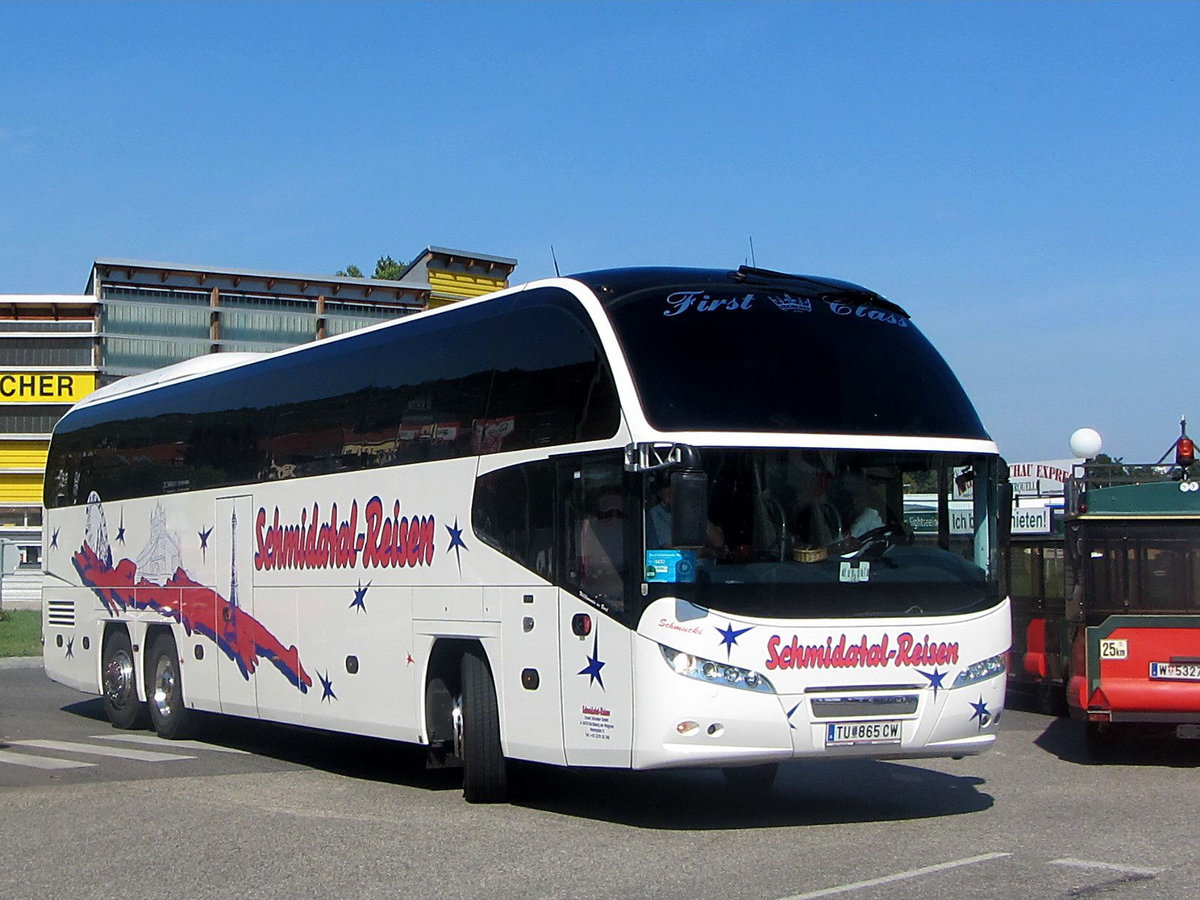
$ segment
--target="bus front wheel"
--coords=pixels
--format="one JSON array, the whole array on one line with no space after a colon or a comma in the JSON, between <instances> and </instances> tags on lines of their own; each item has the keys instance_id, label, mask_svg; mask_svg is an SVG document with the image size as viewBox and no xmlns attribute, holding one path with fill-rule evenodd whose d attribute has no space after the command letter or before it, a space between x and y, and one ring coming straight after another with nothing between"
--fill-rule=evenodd
<instances>
[{"instance_id":1,"label":"bus front wheel","mask_svg":"<svg viewBox=\"0 0 1200 900\"><path fill-rule=\"evenodd\" d=\"M151 724L160 737L172 740L184 738L191 734L195 716L185 705L180 667L175 642L171 634L161 633L151 642L147 671L147 693Z\"/></svg>"},{"instance_id":2,"label":"bus front wheel","mask_svg":"<svg viewBox=\"0 0 1200 900\"><path fill-rule=\"evenodd\" d=\"M498 705L493 676L481 650L473 648L464 653L461 664L462 684L461 715L461 753L463 765L463 796L470 803L486 803L503 801L507 795L507 779L506 762L501 747Z\"/></svg>"},{"instance_id":3,"label":"bus front wheel","mask_svg":"<svg viewBox=\"0 0 1200 900\"><path fill-rule=\"evenodd\" d=\"M132 729L142 727L145 722L145 704L140 701L137 694L134 657L128 633L121 627L112 631L105 642L102 661L102 684L103 706L106 716L114 727L122 729Z\"/></svg>"}]
</instances>

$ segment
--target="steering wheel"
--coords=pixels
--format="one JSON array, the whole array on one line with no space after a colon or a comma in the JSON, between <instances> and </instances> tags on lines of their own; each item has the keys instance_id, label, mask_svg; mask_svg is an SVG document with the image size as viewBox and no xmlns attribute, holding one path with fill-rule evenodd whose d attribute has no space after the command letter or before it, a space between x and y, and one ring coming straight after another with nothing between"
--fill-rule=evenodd
<instances>
[{"instance_id":1,"label":"steering wheel","mask_svg":"<svg viewBox=\"0 0 1200 900\"><path fill-rule=\"evenodd\" d=\"M863 546L883 540L887 540L893 530L893 526L885 524L866 531L861 535L855 536L852 538Z\"/></svg>"},{"instance_id":2,"label":"steering wheel","mask_svg":"<svg viewBox=\"0 0 1200 900\"><path fill-rule=\"evenodd\" d=\"M911 544L914 537L912 527L906 522L893 522L871 529L859 536L848 538L847 541L858 546L857 553L862 554L873 544L884 543L883 551L894 545Z\"/></svg>"}]
</instances>

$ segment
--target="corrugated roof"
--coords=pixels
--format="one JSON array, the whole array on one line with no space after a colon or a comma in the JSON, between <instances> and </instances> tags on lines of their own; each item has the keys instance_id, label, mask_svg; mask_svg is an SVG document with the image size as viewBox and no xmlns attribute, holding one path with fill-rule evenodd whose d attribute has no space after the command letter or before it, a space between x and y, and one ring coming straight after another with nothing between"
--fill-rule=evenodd
<instances>
[{"instance_id":1,"label":"corrugated roof","mask_svg":"<svg viewBox=\"0 0 1200 900\"><path fill-rule=\"evenodd\" d=\"M323 274L311 274L205 266L168 262L102 257L95 259L93 267L106 267L116 269L133 269L214 275L224 275L246 278L271 279L282 281L341 284L348 286L370 286L393 290L400 287L422 290L432 290L427 281L398 281ZM93 286L89 276L88 291Z\"/></svg>"}]
</instances>

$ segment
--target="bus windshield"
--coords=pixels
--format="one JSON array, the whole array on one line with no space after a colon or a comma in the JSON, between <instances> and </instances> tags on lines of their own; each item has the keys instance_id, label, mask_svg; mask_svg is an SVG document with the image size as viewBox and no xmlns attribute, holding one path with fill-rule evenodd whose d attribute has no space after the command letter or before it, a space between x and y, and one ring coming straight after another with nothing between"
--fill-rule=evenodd
<instances>
[{"instance_id":1,"label":"bus windshield","mask_svg":"<svg viewBox=\"0 0 1200 900\"><path fill-rule=\"evenodd\" d=\"M997 603L996 457L977 455L847 450L706 448L700 454L709 482L709 517L704 548L673 548L671 543L669 474L653 472L645 477L645 532L648 576L657 562L683 560L685 576L666 575L671 584L648 583L655 597L675 594L706 608L751 616L784 617L938 615L986 608Z\"/></svg>"},{"instance_id":2,"label":"bus windshield","mask_svg":"<svg viewBox=\"0 0 1200 900\"><path fill-rule=\"evenodd\" d=\"M808 295L797 290L705 285L703 290L664 288L636 292L612 301L608 311L633 373L647 421L661 431L717 431L935 436L989 439L963 389L949 367L902 310L871 294L829 291Z\"/></svg>"}]
</instances>

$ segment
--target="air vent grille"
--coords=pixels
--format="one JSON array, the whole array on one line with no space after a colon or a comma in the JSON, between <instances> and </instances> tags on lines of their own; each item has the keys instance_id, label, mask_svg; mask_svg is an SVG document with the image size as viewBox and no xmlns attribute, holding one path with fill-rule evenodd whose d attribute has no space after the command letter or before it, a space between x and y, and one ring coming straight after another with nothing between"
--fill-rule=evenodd
<instances>
[{"instance_id":1,"label":"air vent grille","mask_svg":"<svg viewBox=\"0 0 1200 900\"><path fill-rule=\"evenodd\" d=\"M919 698L915 695L891 695L879 696L816 698L812 699L812 712L814 718L856 718L860 717L908 715L916 712Z\"/></svg>"},{"instance_id":2,"label":"air vent grille","mask_svg":"<svg viewBox=\"0 0 1200 900\"><path fill-rule=\"evenodd\" d=\"M75 603L71 600L64 600L48 599L46 603L47 609L47 621L50 626L74 627L76 623Z\"/></svg>"}]
</instances>

